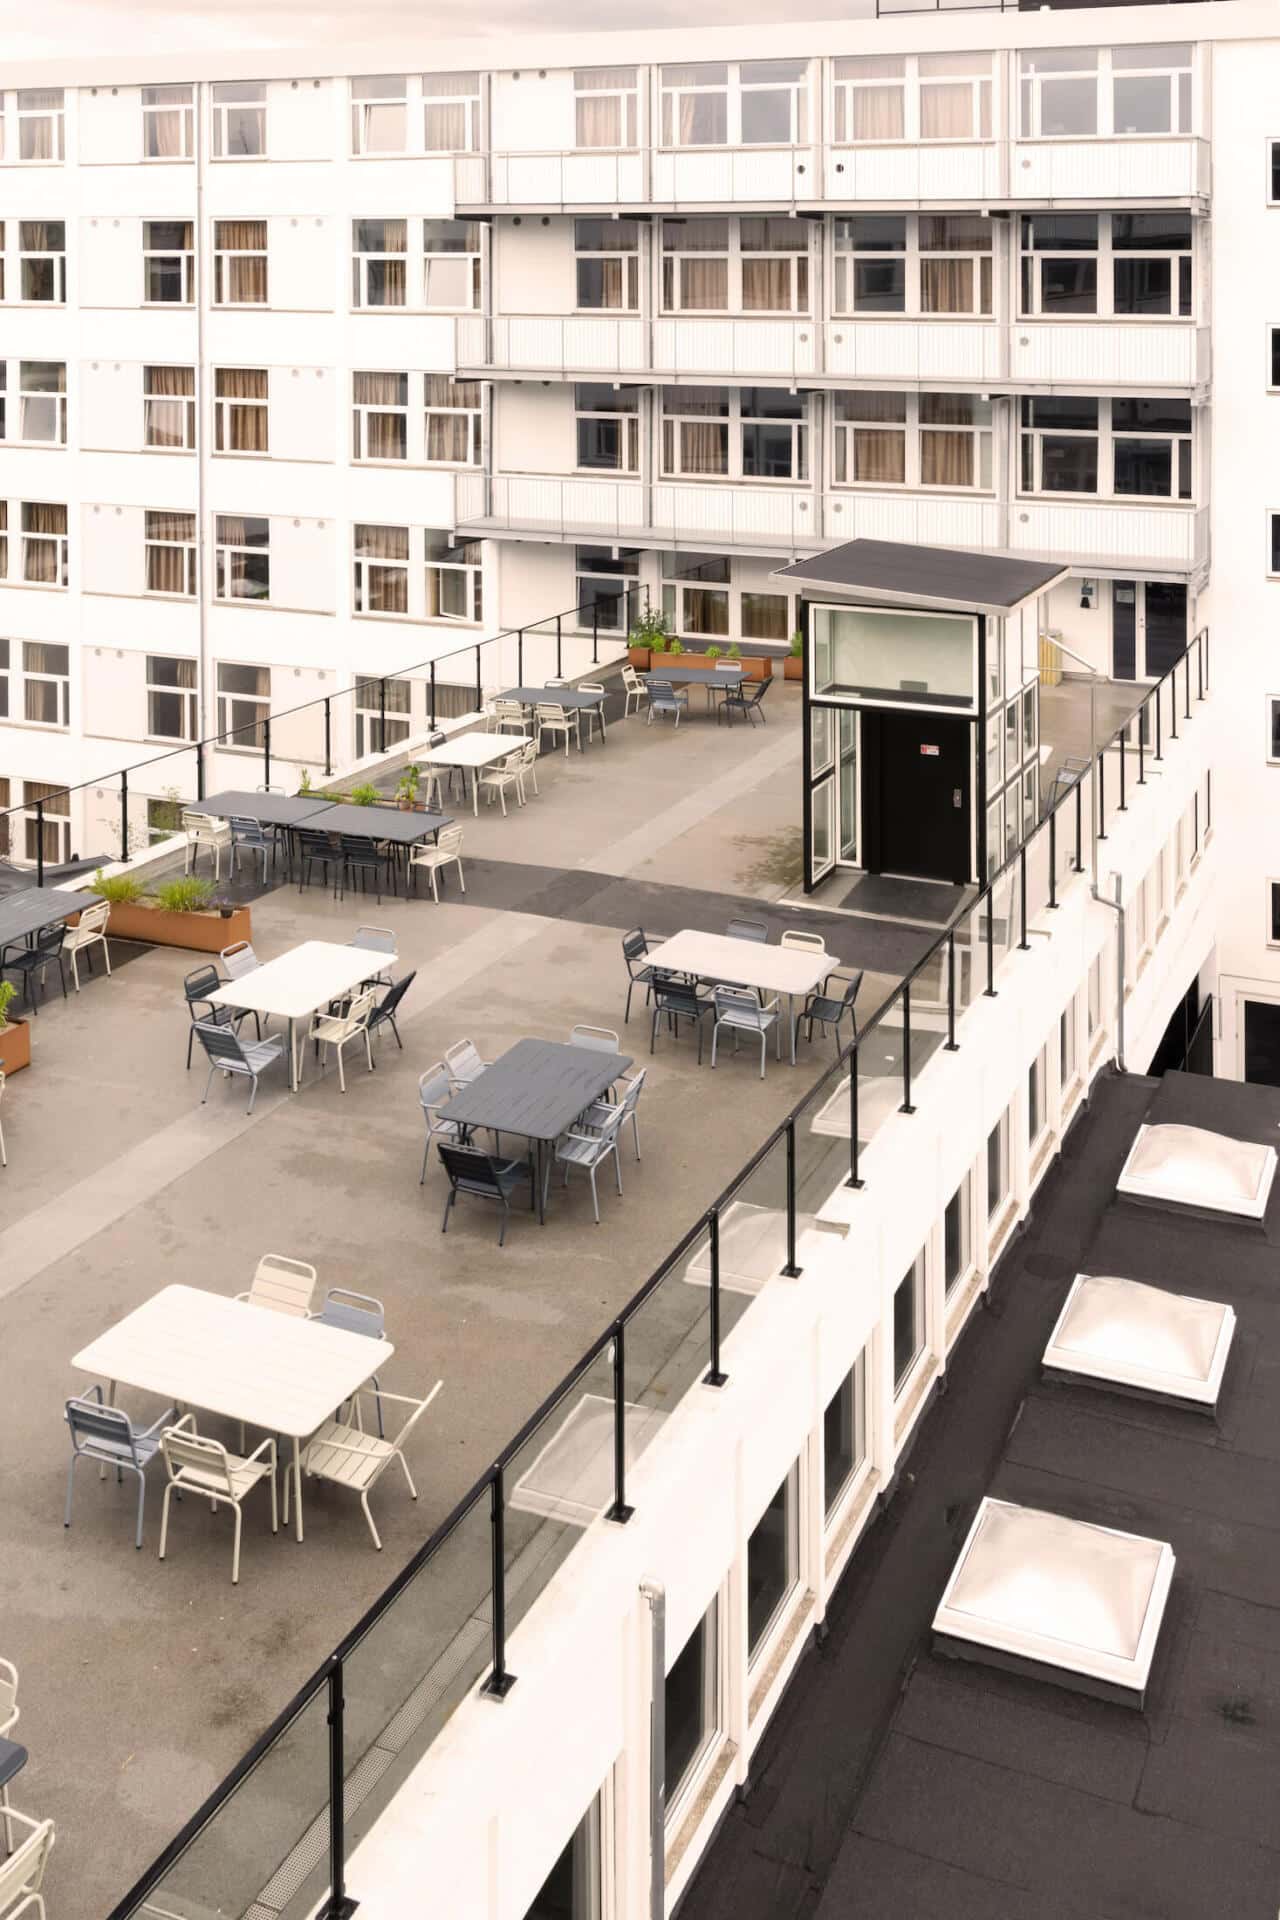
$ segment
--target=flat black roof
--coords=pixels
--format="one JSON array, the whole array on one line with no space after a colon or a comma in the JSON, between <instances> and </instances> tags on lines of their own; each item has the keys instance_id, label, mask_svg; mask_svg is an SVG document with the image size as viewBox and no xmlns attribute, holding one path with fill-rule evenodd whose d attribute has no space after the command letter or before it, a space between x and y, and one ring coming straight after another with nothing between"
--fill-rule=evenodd
<instances>
[{"instance_id":1,"label":"flat black roof","mask_svg":"<svg viewBox=\"0 0 1280 1920\"><path fill-rule=\"evenodd\" d=\"M889 603L1006 616L1068 576L1068 568L981 551L923 546L859 538L824 553L777 570L776 578L791 580L810 590L853 596L866 603Z\"/></svg>"},{"instance_id":2,"label":"flat black roof","mask_svg":"<svg viewBox=\"0 0 1280 1920\"><path fill-rule=\"evenodd\" d=\"M682 1906L682 1920L1097 1920L1143 1914L1173 1920L1261 1920L1280 1906L1276 1805L1280 1743L1280 1186L1261 1226L1158 1209L1115 1198L1114 1184L1140 1123L1172 1120L1277 1145L1280 1090L1174 1074L1161 1080L1104 1074L995 1275L990 1311L976 1308L949 1365L949 1391L928 1409L891 1498L861 1541L828 1609L826 1647L804 1660L752 1763L749 1794L731 1810ZM938 1656L931 1647L931 1618L983 1493L1171 1543L1178 1561L1143 1712L1091 1699L1052 1684ZM1043 1382L1039 1359L1076 1271L1120 1274L1233 1306L1239 1319L1216 1418L1091 1387Z\"/></svg>"}]
</instances>

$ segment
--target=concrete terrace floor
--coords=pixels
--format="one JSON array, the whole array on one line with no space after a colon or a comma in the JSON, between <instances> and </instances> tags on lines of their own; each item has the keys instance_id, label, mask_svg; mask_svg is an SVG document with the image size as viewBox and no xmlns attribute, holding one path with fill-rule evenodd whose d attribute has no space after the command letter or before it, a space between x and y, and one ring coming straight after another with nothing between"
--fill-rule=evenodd
<instances>
[{"instance_id":1,"label":"concrete terrace floor","mask_svg":"<svg viewBox=\"0 0 1280 1920\"><path fill-rule=\"evenodd\" d=\"M116 944L117 972L63 1003L56 990L33 1025L33 1067L9 1083L4 1114L10 1166L0 1176L0 1332L7 1422L0 1491L5 1576L0 1651L21 1668L21 1737L32 1753L13 1802L58 1824L47 1890L52 1913L92 1920L122 1895L827 1063L827 1050L802 1046L799 1069L772 1061L762 1083L748 1054L698 1071L692 1038L661 1039L651 1064L641 1008L624 1029L620 933L630 925L719 929L736 906L755 905L777 930L798 916L775 910L797 842L799 698L779 685L768 728L612 724L607 746L540 763L541 796L522 813L464 812L467 897L450 881L444 902L360 899L282 885L253 902L253 943L265 960L308 938L347 939L361 920L394 928L401 972L418 969L401 1014L404 1053L387 1036L373 1076L352 1055L347 1096L311 1063L299 1097L274 1073L248 1118L243 1083L218 1081L202 1108L203 1072L183 1069L188 1024L179 985L197 955ZM354 1498L310 1484L305 1544L270 1536L265 1496L247 1505L240 1586L230 1586L231 1521L189 1501L175 1510L167 1562L157 1563L161 1474L152 1472L143 1552L132 1547L132 1490L79 1469L73 1528L60 1525L68 1452L61 1402L90 1383L70 1369L70 1355L165 1285L178 1281L229 1295L244 1289L268 1249L313 1261L321 1282L381 1297L395 1350L382 1384L405 1393L445 1383L410 1448L420 1501L389 1479L373 1499L386 1550L375 1554ZM517 1216L499 1254L492 1210L460 1205L447 1238L438 1232L446 1185L437 1166L418 1187L423 1137L416 1078L453 1040L469 1034L490 1059L524 1034L563 1039L578 1020L615 1028L650 1073L640 1111L644 1160L623 1149L624 1197L602 1183L602 1227L593 1226L585 1180L554 1193L546 1229ZM813 916L834 955L869 970L858 1009L864 1019L927 942L917 929ZM667 1286L630 1356L642 1386L704 1335L706 1292ZM409 1633L386 1685L412 1685ZM123 1395L139 1420L161 1408Z\"/></svg>"}]
</instances>

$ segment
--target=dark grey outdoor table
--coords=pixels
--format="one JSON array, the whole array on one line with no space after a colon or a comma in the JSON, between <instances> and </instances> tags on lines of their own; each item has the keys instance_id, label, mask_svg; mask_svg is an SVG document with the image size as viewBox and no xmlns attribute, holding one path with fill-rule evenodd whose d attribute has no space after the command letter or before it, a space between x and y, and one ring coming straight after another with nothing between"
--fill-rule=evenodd
<instances>
[{"instance_id":1,"label":"dark grey outdoor table","mask_svg":"<svg viewBox=\"0 0 1280 1920\"><path fill-rule=\"evenodd\" d=\"M516 1043L476 1079L463 1087L439 1111L439 1117L469 1128L476 1127L524 1136L533 1150L533 1175L540 1221L544 1219L543 1166L545 1151L595 1099L599 1099L632 1064L631 1057L590 1048L526 1038Z\"/></svg>"},{"instance_id":2,"label":"dark grey outdoor table","mask_svg":"<svg viewBox=\"0 0 1280 1920\"><path fill-rule=\"evenodd\" d=\"M702 685L714 688L728 686L738 688L743 678L743 669L720 668L699 670L663 667L649 670L641 676L644 680L656 679L675 685Z\"/></svg>"},{"instance_id":3,"label":"dark grey outdoor table","mask_svg":"<svg viewBox=\"0 0 1280 1920\"><path fill-rule=\"evenodd\" d=\"M0 1790L4 1789L9 1783L24 1767L29 1757L27 1749L19 1744L0 1736Z\"/></svg>"},{"instance_id":4,"label":"dark grey outdoor table","mask_svg":"<svg viewBox=\"0 0 1280 1920\"><path fill-rule=\"evenodd\" d=\"M408 846L452 823L452 816L375 806L360 806L350 803L328 805L322 816L310 818L303 822L309 829Z\"/></svg>"},{"instance_id":5,"label":"dark grey outdoor table","mask_svg":"<svg viewBox=\"0 0 1280 1920\"><path fill-rule=\"evenodd\" d=\"M539 704L558 705L567 711L599 710L601 715L601 739L605 738L603 719L604 694L584 692L580 689L556 686L507 688L498 698L517 701L530 708ZM578 733L579 752L584 750L580 727Z\"/></svg>"},{"instance_id":6,"label":"dark grey outdoor table","mask_svg":"<svg viewBox=\"0 0 1280 1920\"><path fill-rule=\"evenodd\" d=\"M92 902L90 895L33 886L8 895L0 896L0 950L35 933L43 927L79 913Z\"/></svg>"},{"instance_id":7,"label":"dark grey outdoor table","mask_svg":"<svg viewBox=\"0 0 1280 1920\"><path fill-rule=\"evenodd\" d=\"M289 796L269 793L227 790L195 802L185 803L191 811L207 813L222 820L236 817L256 820L261 824L275 826L292 826L312 819L316 815L333 807L334 803L318 795Z\"/></svg>"}]
</instances>

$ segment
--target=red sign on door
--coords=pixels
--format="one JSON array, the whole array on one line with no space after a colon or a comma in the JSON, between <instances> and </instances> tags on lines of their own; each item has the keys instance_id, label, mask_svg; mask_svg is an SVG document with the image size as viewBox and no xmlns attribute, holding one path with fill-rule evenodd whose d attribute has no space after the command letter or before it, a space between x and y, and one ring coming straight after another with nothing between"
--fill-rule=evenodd
<instances>
[{"instance_id":1,"label":"red sign on door","mask_svg":"<svg viewBox=\"0 0 1280 1920\"><path fill-rule=\"evenodd\" d=\"M939 757L940 750L938 745L921 743L920 748L920 752L923 756L932 757Z\"/></svg>"}]
</instances>

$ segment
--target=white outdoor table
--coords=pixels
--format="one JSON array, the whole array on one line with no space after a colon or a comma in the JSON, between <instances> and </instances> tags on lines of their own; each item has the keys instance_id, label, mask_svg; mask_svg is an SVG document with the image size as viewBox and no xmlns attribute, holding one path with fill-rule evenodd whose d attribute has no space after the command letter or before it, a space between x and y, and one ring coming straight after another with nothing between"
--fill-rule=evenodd
<instances>
[{"instance_id":1,"label":"white outdoor table","mask_svg":"<svg viewBox=\"0 0 1280 1920\"><path fill-rule=\"evenodd\" d=\"M830 954L684 929L645 955L645 966L723 984L756 989L767 995L783 995L787 998L791 1065L796 1065L795 998L808 996L841 962Z\"/></svg>"},{"instance_id":2,"label":"white outdoor table","mask_svg":"<svg viewBox=\"0 0 1280 1920\"><path fill-rule=\"evenodd\" d=\"M74 1356L72 1367L108 1382L108 1402L113 1401L117 1384L155 1394L183 1408L197 1408L291 1439L297 1503L296 1538L302 1541L301 1444L393 1355L393 1346L309 1320L265 1310L226 1296L182 1285L167 1286Z\"/></svg>"},{"instance_id":3,"label":"white outdoor table","mask_svg":"<svg viewBox=\"0 0 1280 1920\"><path fill-rule=\"evenodd\" d=\"M296 1024L351 992L374 971L395 963L396 955L324 941L308 941L236 980L230 981L207 997L210 1003L284 1019L288 1021L291 1091L298 1091L299 1074L296 1044Z\"/></svg>"},{"instance_id":4,"label":"white outdoor table","mask_svg":"<svg viewBox=\"0 0 1280 1920\"><path fill-rule=\"evenodd\" d=\"M473 815L478 815L478 783L480 771L525 745L529 736L522 734L493 734L474 732L458 736L442 745L431 749L422 761L424 765L440 768L456 768L471 771Z\"/></svg>"}]
</instances>

